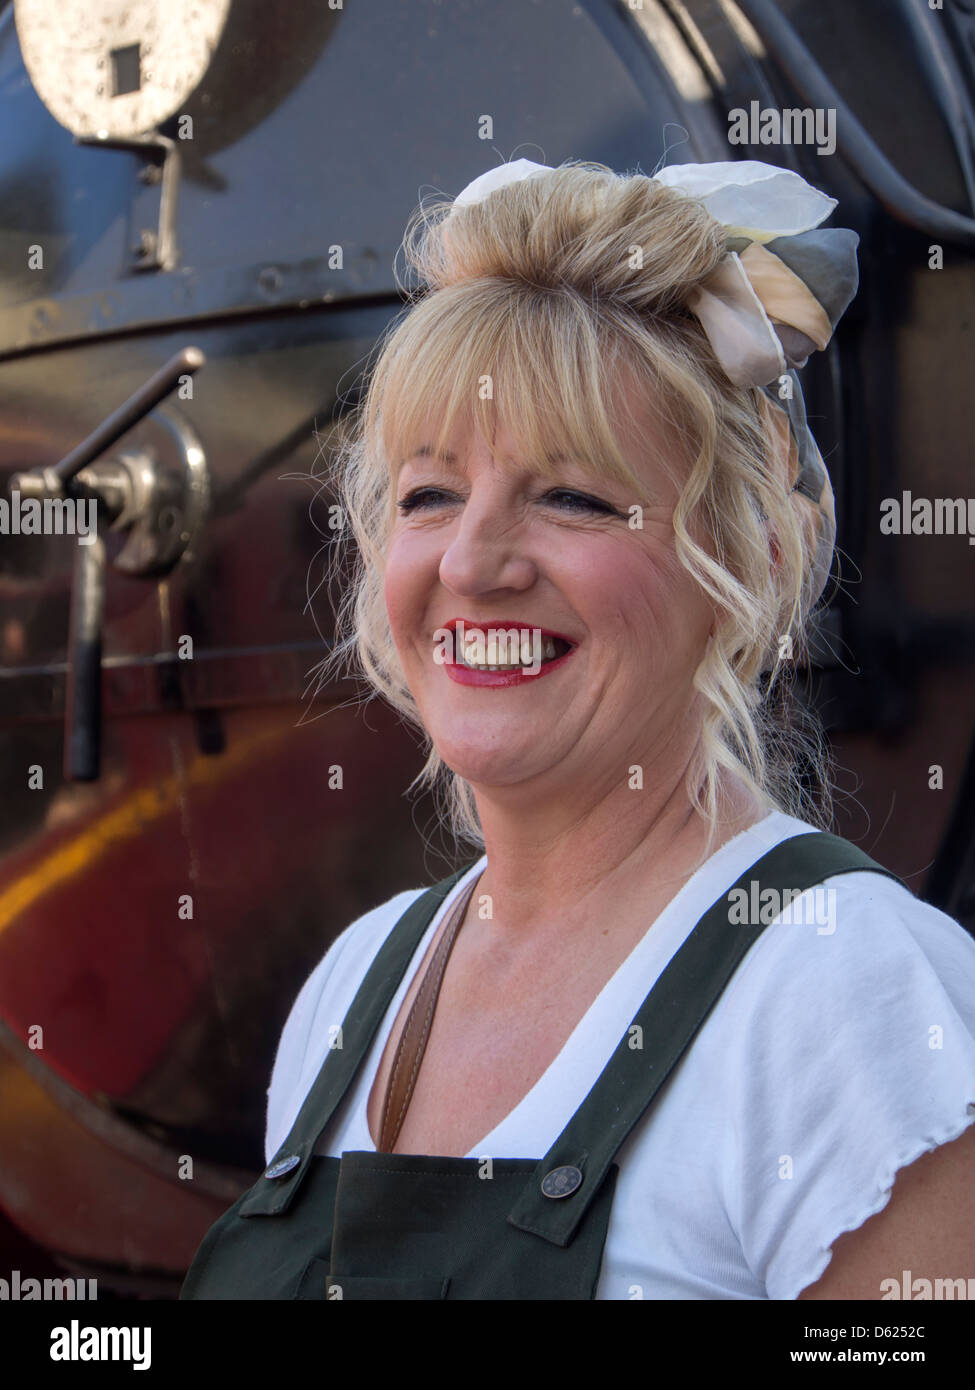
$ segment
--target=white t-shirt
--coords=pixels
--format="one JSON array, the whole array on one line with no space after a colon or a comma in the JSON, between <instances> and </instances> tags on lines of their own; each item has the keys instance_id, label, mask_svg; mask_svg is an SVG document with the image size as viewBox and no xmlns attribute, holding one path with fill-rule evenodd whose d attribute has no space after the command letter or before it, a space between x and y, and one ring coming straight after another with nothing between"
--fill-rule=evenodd
<instances>
[{"instance_id":1,"label":"white t-shirt","mask_svg":"<svg viewBox=\"0 0 975 1390\"><path fill-rule=\"evenodd\" d=\"M834 1241L886 1206L897 1171L934 1147L956 1138L975 1120L975 942L959 924L883 874L857 871L828 878L773 921L750 948L683 1057L615 1157L620 1167L596 1297L600 1299L792 1299L823 1275ZM713 853L662 912L585 1013L556 1059L518 1105L467 1157L542 1158L591 1089L656 980L706 910L765 852L783 840L816 828L774 811ZM281 1149L376 952L422 888L402 892L349 925L305 983L283 1029L268 1093L267 1162ZM352 1085L318 1141L316 1154L375 1149L365 1118L368 1096L403 997L445 913L488 862L484 855L461 878L432 919Z\"/></svg>"}]
</instances>

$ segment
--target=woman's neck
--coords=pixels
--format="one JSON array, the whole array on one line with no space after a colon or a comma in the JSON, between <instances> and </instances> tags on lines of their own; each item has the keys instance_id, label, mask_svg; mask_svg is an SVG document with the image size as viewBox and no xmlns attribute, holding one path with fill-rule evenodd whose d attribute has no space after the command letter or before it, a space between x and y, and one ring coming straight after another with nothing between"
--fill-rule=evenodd
<instances>
[{"instance_id":1,"label":"woman's neck","mask_svg":"<svg viewBox=\"0 0 975 1390\"><path fill-rule=\"evenodd\" d=\"M733 838L765 817L772 809L724 769L719 779L718 810L714 836L708 846L710 823L693 808L682 784L651 801L644 792L624 791L574 823L564 822L556 832L541 833L538 824L514 824L479 803L488 863L475 892L477 902L489 897L492 921L515 924L521 933L543 932L557 920L564 929L573 921L586 922L595 911L604 915L608 907L621 911L627 903L639 912L641 902L679 888L712 855Z\"/></svg>"}]
</instances>

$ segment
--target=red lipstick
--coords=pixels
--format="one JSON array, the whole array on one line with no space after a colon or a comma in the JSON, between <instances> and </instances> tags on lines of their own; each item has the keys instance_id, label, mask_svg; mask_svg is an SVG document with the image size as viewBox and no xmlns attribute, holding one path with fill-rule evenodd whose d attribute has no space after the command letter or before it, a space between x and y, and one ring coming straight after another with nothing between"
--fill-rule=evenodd
<instances>
[{"instance_id":1,"label":"red lipstick","mask_svg":"<svg viewBox=\"0 0 975 1390\"><path fill-rule=\"evenodd\" d=\"M446 673L455 683L472 686L508 687L534 681L560 667L571 655L577 645L563 635L530 623L502 620L471 622L463 618L452 618L443 625L445 629L454 632L459 624L465 629L471 628L487 633L491 629L507 631L513 629L533 635L537 630L542 638L547 637L567 643L569 649L566 653L542 662L536 672L518 671L478 671L457 660L444 662Z\"/></svg>"}]
</instances>

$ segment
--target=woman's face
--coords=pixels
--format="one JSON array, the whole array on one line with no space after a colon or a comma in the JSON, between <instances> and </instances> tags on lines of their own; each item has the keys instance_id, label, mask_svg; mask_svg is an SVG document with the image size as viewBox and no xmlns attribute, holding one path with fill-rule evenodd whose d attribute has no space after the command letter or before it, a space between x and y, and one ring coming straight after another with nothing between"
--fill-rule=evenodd
<instances>
[{"instance_id":1,"label":"woman's face","mask_svg":"<svg viewBox=\"0 0 975 1390\"><path fill-rule=\"evenodd\" d=\"M391 628L406 678L432 742L448 766L474 786L523 787L528 793L581 795L619 784L635 762L645 769L679 755L674 735L695 699L691 679L706 646L714 610L678 561L671 517L679 493L657 462L671 446L638 398L630 406L640 424L620 434L621 447L657 504L643 507L642 529L631 526L629 508L644 499L629 496L627 485L590 477L579 466L566 464L557 482L528 475L519 466L517 440L505 430L499 433L497 466L479 435L449 441L455 462L419 455L403 462L394 486L397 504L417 493L420 505L405 513L399 506L387 554L385 596ZM469 684L453 679L442 659L444 627L460 617L467 627L495 625L556 632L576 645L553 670L506 684ZM580 492L604 505L589 505L570 493Z\"/></svg>"}]
</instances>

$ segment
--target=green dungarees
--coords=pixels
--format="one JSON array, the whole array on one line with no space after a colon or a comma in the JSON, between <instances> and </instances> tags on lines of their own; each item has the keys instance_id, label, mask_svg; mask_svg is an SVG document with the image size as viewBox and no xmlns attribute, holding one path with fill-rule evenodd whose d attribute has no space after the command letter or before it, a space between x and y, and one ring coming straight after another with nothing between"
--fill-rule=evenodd
<instances>
[{"instance_id":1,"label":"green dungarees","mask_svg":"<svg viewBox=\"0 0 975 1390\"><path fill-rule=\"evenodd\" d=\"M207 1231L182 1286L180 1299L383 1300L416 1299L594 1299L618 1173L615 1155L689 1045L739 963L767 923L733 925L729 920L729 889L703 916L656 982L592 1089L544 1157L537 1159L485 1159L352 1151L337 1157L312 1153L317 1141L353 1081L428 925L469 864L426 891L403 914L377 954L342 1025L342 1047L330 1050L289 1134L259 1180ZM843 838L816 831L783 841L744 872L733 887L803 891L829 876L866 869L898 878Z\"/></svg>"}]
</instances>

